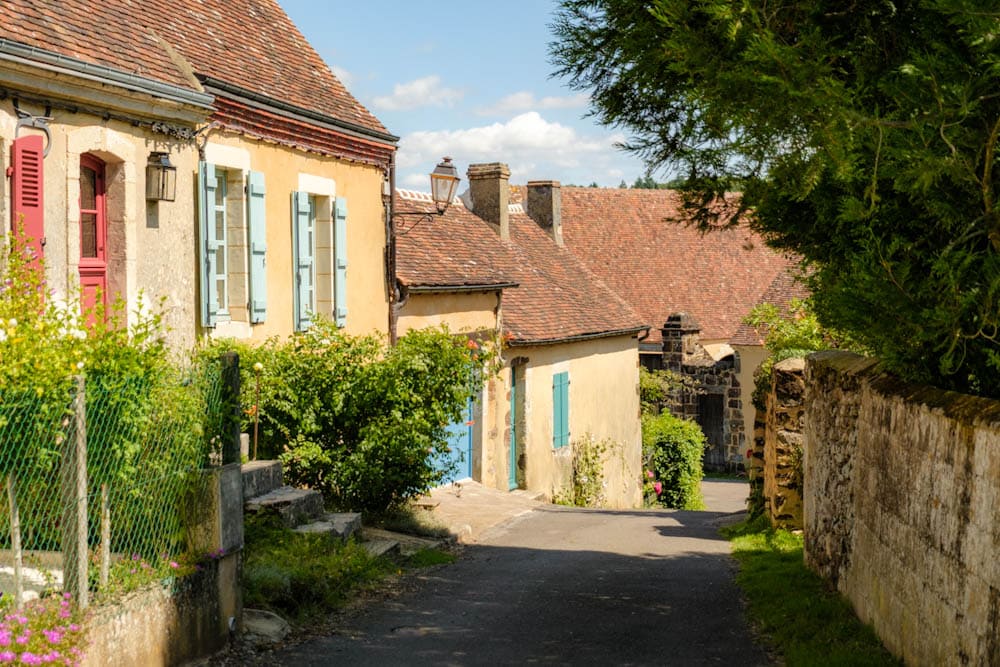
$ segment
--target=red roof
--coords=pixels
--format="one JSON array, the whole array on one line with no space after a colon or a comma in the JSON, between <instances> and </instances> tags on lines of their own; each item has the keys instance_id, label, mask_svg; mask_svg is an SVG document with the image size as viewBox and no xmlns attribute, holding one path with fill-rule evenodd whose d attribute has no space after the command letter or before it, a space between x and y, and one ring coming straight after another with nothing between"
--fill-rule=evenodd
<instances>
[{"instance_id":1,"label":"red roof","mask_svg":"<svg viewBox=\"0 0 1000 667\"><path fill-rule=\"evenodd\" d=\"M809 292L795 270L791 268L789 270L780 272L773 281L756 305L768 303L776 306L786 314L792 300L801 300L809 297ZM742 322L730 342L733 345L764 345L763 336L766 336L766 329L760 331Z\"/></svg>"},{"instance_id":2,"label":"red roof","mask_svg":"<svg viewBox=\"0 0 1000 667\"><path fill-rule=\"evenodd\" d=\"M675 191L661 190L564 187L562 191L563 237L567 247L585 264L653 326L647 342L656 343L662 340L659 329L671 314L681 312L691 315L701 325L701 338L709 340L729 340L736 332L746 311L758 301L778 274L784 272L791 264L790 260L767 247L760 236L745 226L704 234L692 227L672 221L681 215L680 198Z\"/></svg>"},{"instance_id":3,"label":"red roof","mask_svg":"<svg viewBox=\"0 0 1000 667\"><path fill-rule=\"evenodd\" d=\"M515 282L518 286L505 289L503 295L503 327L513 346L553 343L574 339L634 333L646 327L641 317L565 248L561 248L517 206L511 206L510 221L511 241L501 241L495 228L456 202L442 216L415 224L408 218L398 222L397 259L397 276L407 286L454 283L463 279L469 284L484 284L491 280ZM400 200L399 210L430 210L430 203Z\"/></svg>"},{"instance_id":4,"label":"red roof","mask_svg":"<svg viewBox=\"0 0 1000 667\"><path fill-rule=\"evenodd\" d=\"M162 0L97 2L77 0L42 1L34 0L3 0L0 4L0 38L192 90L200 89L187 70L189 66L198 77L215 79L246 90L254 94L384 134L387 129L349 93L274 0Z\"/></svg>"}]
</instances>

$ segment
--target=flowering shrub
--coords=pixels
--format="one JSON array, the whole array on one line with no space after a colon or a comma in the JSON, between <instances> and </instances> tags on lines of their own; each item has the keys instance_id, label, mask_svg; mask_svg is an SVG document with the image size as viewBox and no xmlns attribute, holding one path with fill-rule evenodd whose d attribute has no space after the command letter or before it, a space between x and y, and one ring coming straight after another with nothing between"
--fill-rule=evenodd
<instances>
[{"instance_id":1,"label":"flowering shrub","mask_svg":"<svg viewBox=\"0 0 1000 667\"><path fill-rule=\"evenodd\" d=\"M28 665L79 665L82 659L85 640L81 616L72 603L71 597L68 593L61 596L50 596L29 602L20 611L13 609L10 601L4 601L0 606L3 617L0 623L0 664L14 663Z\"/></svg>"},{"instance_id":2,"label":"flowering shrub","mask_svg":"<svg viewBox=\"0 0 1000 667\"><path fill-rule=\"evenodd\" d=\"M481 368L487 367L492 355L482 344L450 334L445 328L411 331L390 348L380 336L351 337L327 319L317 317L312 328L285 341L273 339L257 347L231 341L215 342L204 353L214 358L224 348L239 352L246 430L252 432L258 418L258 457L280 457L289 482L321 490L329 503L358 510L385 510L425 491L444 476L435 464L447 460L447 426L459 420L469 398L477 394L482 384Z\"/></svg>"}]
</instances>

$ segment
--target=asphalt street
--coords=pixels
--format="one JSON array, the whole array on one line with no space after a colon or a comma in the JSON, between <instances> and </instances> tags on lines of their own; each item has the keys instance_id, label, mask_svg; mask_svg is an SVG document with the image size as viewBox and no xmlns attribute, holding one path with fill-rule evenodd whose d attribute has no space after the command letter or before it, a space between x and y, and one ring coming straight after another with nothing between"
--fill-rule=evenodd
<instances>
[{"instance_id":1,"label":"asphalt street","mask_svg":"<svg viewBox=\"0 0 1000 667\"><path fill-rule=\"evenodd\" d=\"M270 654L277 664L301 666L324 665L761 665L772 664L749 632L733 576L735 566L727 542L718 535L718 524L741 505L746 483L707 480L704 491L710 511L612 511L543 506L487 533L479 543L465 547L457 563L427 571L412 590L349 616L337 633Z\"/></svg>"}]
</instances>

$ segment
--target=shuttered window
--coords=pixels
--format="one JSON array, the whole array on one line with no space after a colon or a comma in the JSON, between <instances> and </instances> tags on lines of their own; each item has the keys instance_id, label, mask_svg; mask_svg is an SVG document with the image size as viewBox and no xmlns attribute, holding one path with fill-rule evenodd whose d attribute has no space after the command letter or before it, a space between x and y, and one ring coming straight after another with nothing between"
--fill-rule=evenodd
<instances>
[{"instance_id":1,"label":"shuttered window","mask_svg":"<svg viewBox=\"0 0 1000 667\"><path fill-rule=\"evenodd\" d=\"M553 375L553 446L557 448L565 446L569 443L569 372L561 372Z\"/></svg>"},{"instance_id":2,"label":"shuttered window","mask_svg":"<svg viewBox=\"0 0 1000 667\"><path fill-rule=\"evenodd\" d=\"M11 229L16 232L22 231L39 261L42 257L44 246L44 164L43 159L44 141L41 135L29 135L12 141L11 180L12 208Z\"/></svg>"},{"instance_id":3,"label":"shuttered window","mask_svg":"<svg viewBox=\"0 0 1000 667\"><path fill-rule=\"evenodd\" d=\"M337 197L335 201L334 216L334 237L335 271L334 277L335 293L334 318L337 326L342 327L346 326L347 312L347 203L345 198Z\"/></svg>"},{"instance_id":4,"label":"shuttered window","mask_svg":"<svg viewBox=\"0 0 1000 667\"><path fill-rule=\"evenodd\" d=\"M312 323L311 317L315 309L315 216L314 199L305 192L293 192L292 211L293 224L294 280L294 309L295 330L300 331L308 329Z\"/></svg>"},{"instance_id":5,"label":"shuttered window","mask_svg":"<svg viewBox=\"0 0 1000 667\"><path fill-rule=\"evenodd\" d=\"M199 165L199 230L200 236L202 321L204 326L213 327L223 318L228 317L228 291L226 238L227 234L226 187L225 179L218 178L216 166L202 161Z\"/></svg>"},{"instance_id":6,"label":"shuttered window","mask_svg":"<svg viewBox=\"0 0 1000 667\"><path fill-rule=\"evenodd\" d=\"M249 241L249 280L250 284L249 305L249 319L251 323L263 323L266 319L267 299L266 252L266 232L265 183L264 175L259 172L250 172L247 181L247 217Z\"/></svg>"}]
</instances>

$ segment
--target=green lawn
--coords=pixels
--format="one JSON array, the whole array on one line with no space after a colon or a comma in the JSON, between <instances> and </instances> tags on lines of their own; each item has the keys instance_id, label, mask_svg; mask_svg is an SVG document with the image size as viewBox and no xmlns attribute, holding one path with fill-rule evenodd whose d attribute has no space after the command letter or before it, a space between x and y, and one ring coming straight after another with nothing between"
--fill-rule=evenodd
<instances>
[{"instance_id":1,"label":"green lawn","mask_svg":"<svg viewBox=\"0 0 1000 667\"><path fill-rule=\"evenodd\" d=\"M785 531L774 531L756 522L740 524L724 529L724 534L732 541L733 553L740 565L737 580L747 600L749 617L774 652L782 655L787 666L836 666L897 665L901 664L886 651L870 627L860 622L844 598L828 588L824 582L804 566L802 536Z\"/></svg>"}]
</instances>

